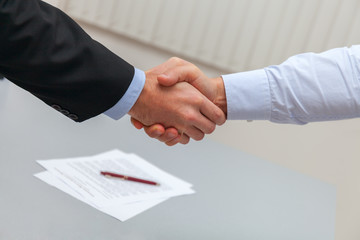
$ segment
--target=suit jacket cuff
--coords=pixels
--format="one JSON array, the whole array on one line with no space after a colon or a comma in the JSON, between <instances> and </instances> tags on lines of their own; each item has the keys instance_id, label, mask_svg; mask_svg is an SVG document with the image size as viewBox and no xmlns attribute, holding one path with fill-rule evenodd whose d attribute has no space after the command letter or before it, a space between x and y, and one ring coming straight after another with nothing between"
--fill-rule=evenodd
<instances>
[{"instance_id":1,"label":"suit jacket cuff","mask_svg":"<svg viewBox=\"0 0 360 240\"><path fill-rule=\"evenodd\" d=\"M137 100L144 86L145 82L145 73L139 69L135 68L135 71L133 79L129 87L126 92L120 100L112 107L111 108L104 112L104 114L114 119L115 120L117 120L121 118L127 113L128 113Z\"/></svg>"}]
</instances>

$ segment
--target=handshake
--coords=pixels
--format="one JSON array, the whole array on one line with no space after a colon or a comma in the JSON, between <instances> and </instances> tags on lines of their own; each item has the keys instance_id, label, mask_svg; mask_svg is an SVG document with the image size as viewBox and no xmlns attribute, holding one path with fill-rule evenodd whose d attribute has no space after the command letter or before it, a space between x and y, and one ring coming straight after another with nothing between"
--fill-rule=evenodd
<instances>
[{"instance_id":1,"label":"handshake","mask_svg":"<svg viewBox=\"0 0 360 240\"><path fill-rule=\"evenodd\" d=\"M170 146L172 146L178 143L187 144L191 138L195 140L199 140L203 139L205 134L211 134L215 129L216 125L221 125L226 121L227 107L225 90L222 78L209 78L198 68L194 65L184 60L174 57L162 64L145 72L146 76L145 86L136 102L129 112L133 125L138 129L144 128L146 133L151 137L159 140Z\"/></svg>"}]
</instances>

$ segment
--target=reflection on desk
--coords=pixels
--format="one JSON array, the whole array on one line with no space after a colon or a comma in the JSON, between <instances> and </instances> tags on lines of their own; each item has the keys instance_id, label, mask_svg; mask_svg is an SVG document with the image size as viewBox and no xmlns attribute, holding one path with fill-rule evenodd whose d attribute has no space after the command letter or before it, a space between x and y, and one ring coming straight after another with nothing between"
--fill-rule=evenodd
<instances>
[{"instance_id":1,"label":"reflection on desk","mask_svg":"<svg viewBox=\"0 0 360 240\"><path fill-rule=\"evenodd\" d=\"M334 240L335 212L335 187L294 171L254 157L212 141L192 142L188 145L170 148L146 137L144 133L134 129L127 118L116 121L100 116L81 124L73 123L23 91L12 89L8 97L8 104L4 120L0 126L1 137L0 142L0 169L3 169L0 182L0 239L35 239L88 239L164 240L205 239L209 240L228 239L305 240L303 239ZM53 188L49 187L31 175L42 170L34 160L41 159L62 158L96 154L114 148L136 153L161 168L193 183L196 194L169 200L124 223L110 217ZM22 111L13 111L20 106Z\"/></svg>"}]
</instances>

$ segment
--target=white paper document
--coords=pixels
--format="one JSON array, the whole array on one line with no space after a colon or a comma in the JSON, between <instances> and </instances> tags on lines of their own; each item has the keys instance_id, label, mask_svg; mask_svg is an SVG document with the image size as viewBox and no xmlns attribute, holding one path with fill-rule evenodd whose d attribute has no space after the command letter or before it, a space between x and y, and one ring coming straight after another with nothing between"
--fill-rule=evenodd
<instances>
[{"instance_id":1,"label":"white paper document","mask_svg":"<svg viewBox=\"0 0 360 240\"><path fill-rule=\"evenodd\" d=\"M118 150L114 150L105 153L89 157L47 160L38 161L47 171L34 175L39 179L100 210L122 221L126 220L162 202L171 197L194 193L190 184L171 175L163 171L134 154L127 154ZM107 178L100 174L100 171L104 171L113 172L157 182L161 186L156 186L113 178Z\"/></svg>"}]
</instances>

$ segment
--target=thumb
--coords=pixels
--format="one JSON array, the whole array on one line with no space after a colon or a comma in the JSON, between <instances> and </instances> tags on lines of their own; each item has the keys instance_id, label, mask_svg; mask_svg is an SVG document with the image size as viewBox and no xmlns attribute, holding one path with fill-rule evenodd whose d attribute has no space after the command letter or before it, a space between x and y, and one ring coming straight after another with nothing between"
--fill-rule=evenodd
<instances>
[{"instance_id":1,"label":"thumb","mask_svg":"<svg viewBox=\"0 0 360 240\"><path fill-rule=\"evenodd\" d=\"M159 84L165 86L170 87L168 86L172 86L179 82L180 82L179 78L174 77L164 73L164 74L159 75L157 78Z\"/></svg>"},{"instance_id":2,"label":"thumb","mask_svg":"<svg viewBox=\"0 0 360 240\"><path fill-rule=\"evenodd\" d=\"M160 85L167 86L172 86L177 83L182 82L187 82L191 84L202 75L202 73L198 68L193 65L189 64L186 65L180 66L179 66L172 68L171 69L166 71L158 76L157 79Z\"/></svg>"}]
</instances>

